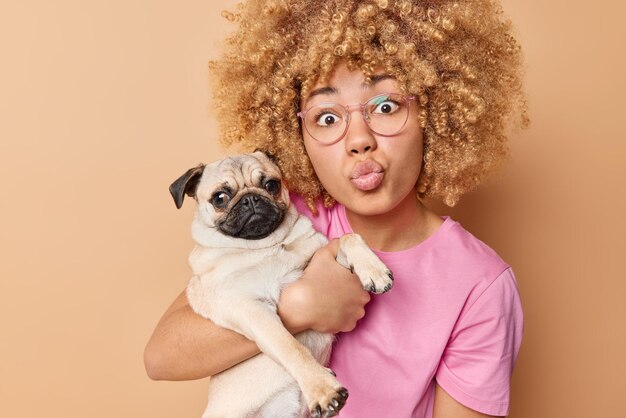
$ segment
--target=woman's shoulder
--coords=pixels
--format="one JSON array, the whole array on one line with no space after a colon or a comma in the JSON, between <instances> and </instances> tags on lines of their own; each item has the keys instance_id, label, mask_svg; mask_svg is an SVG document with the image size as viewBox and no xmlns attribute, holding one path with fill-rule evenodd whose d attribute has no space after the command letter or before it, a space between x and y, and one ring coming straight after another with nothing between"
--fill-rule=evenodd
<instances>
[{"instance_id":1,"label":"woman's shoulder","mask_svg":"<svg viewBox=\"0 0 626 418\"><path fill-rule=\"evenodd\" d=\"M400 275L404 272L409 278L418 275L428 281L435 281L443 288L458 290L466 294L473 289L483 289L487 287L510 267L496 251L484 242L468 231L458 222L447 216L443 216L443 222L435 232L424 241L411 248L402 251L390 253L376 252L385 263L394 267Z\"/></svg>"},{"instance_id":2,"label":"woman's shoulder","mask_svg":"<svg viewBox=\"0 0 626 418\"><path fill-rule=\"evenodd\" d=\"M467 230L458 222L451 219L446 220L451 224L439 243L433 247L433 252L432 256L440 272L447 276L454 285L464 289L477 296L496 282L510 281L515 285L515 278L510 265L490 246Z\"/></svg>"},{"instance_id":3,"label":"woman's shoulder","mask_svg":"<svg viewBox=\"0 0 626 418\"><path fill-rule=\"evenodd\" d=\"M444 218L444 225L448 225L444 233L442 233L439 241L435 247L440 253L449 255L457 265L462 264L466 264L469 266L483 265L487 264L500 266L500 272L509 266L494 249L462 226L460 222L456 221L446 215Z\"/></svg>"},{"instance_id":4,"label":"woman's shoulder","mask_svg":"<svg viewBox=\"0 0 626 418\"><path fill-rule=\"evenodd\" d=\"M335 205L329 208L325 207L321 199L315 202L315 213L310 209L302 197L292 192L290 195L291 202L295 207L299 214L305 216L310 220L317 231L325 235L330 239L337 237L348 231L335 231L337 228L337 221L339 221L340 216L338 210L340 205Z\"/></svg>"}]
</instances>

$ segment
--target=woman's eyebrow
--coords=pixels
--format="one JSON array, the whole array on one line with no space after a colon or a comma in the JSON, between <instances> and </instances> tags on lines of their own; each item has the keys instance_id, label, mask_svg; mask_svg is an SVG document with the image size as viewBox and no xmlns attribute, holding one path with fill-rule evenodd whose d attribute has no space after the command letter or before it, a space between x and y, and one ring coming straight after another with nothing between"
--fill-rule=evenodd
<instances>
[{"instance_id":1,"label":"woman's eyebrow","mask_svg":"<svg viewBox=\"0 0 626 418\"><path fill-rule=\"evenodd\" d=\"M395 77L385 73L381 74L377 74L370 77L370 83L363 83L361 87L365 89L374 85L384 80L391 79L395 79ZM313 97L320 95L337 94L338 90L334 87L326 86L314 90L308 95L307 100Z\"/></svg>"},{"instance_id":2,"label":"woman's eyebrow","mask_svg":"<svg viewBox=\"0 0 626 418\"><path fill-rule=\"evenodd\" d=\"M368 84L370 85L364 85L364 87L367 86L371 86L376 84L384 80L391 79L395 79L395 77L385 73L381 73L383 74L378 74L370 76L371 83Z\"/></svg>"},{"instance_id":3,"label":"woman's eyebrow","mask_svg":"<svg viewBox=\"0 0 626 418\"><path fill-rule=\"evenodd\" d=\"M329 94L335 94L337 93L337 89L333 87L325 86L327 87L322 87L314 90L309 94L307 99L309 99L313 97L318 95Z\"/></svg>"}]
</instances>

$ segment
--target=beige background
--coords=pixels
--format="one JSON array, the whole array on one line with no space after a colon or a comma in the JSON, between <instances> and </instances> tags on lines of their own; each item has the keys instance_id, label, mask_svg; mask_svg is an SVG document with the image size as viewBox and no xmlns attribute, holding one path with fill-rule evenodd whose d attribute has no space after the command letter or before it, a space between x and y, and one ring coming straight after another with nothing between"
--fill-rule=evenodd
<instances>
[{"instance_id":1,"label":"beige background","mask_svg":"<svg viewBox=\"0 0 626 418\"><path fill-rule=\"evenodd\" d=\"M219 15L226 2L193 1L179 2L137 0L90 2L74 0L7 0L0 5L0 197L0 417L38 417L198 417L204 405L206 382L152 382L144 375L142 349L160 315L189 278L186 257L192 245L189 235L192 204L177 212L166 189L187 167L219 157L213 120L208 117L208 89L206 63L229 28ZM625 287L623 270L625 226L625 83L623 6L575 1L504 1L505 9L513 18L526 51L532 127L512 137L513 158L502 178L464 199L455 210L444 210L500 253L516 270L526 316L526 331L512 387L512 418L621 416L626 369Z\"/></svg>"}]
</instances>

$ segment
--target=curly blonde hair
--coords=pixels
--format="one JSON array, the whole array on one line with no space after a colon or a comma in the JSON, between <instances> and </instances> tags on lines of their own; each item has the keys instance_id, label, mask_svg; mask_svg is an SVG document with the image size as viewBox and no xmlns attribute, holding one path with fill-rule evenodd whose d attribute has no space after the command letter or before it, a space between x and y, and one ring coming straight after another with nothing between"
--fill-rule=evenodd
<instances>
[{"instance_id":1,"label":"curly blonde hair","mask_svg":"<svg viewBox=\"0 0 626 418\"><path fill-rule=\"evenodd\" d=\"M326 80L339 61L345 61L349 68L362 70L367 79L379 68L395 78L404 92L419 97L419 121L424 133L424 162L417 186L419 196L439 199L449 206L455 205L461 195L476 188L486 175L499 167L507 155L506 132L512 122L523 127L527 124L526 107L522 86L522 56L520 46L512 35L511 23L503 17L499 2L488 0L364 0L333 0L321 2L294 0L250 0L238 6L235 12L223 12L225 17L238 23L238 28L227 40L222 58L209 64L213 84L214 104L218 111L222 145L236 147L243 151L262 149L276 156L288 187L302 196L313 211L316 200L322 198L325 205L330 206L335 202L319 182L304 147L298 113L301 98L306 96L315 83Z\"/></svg>"}]
</instances>

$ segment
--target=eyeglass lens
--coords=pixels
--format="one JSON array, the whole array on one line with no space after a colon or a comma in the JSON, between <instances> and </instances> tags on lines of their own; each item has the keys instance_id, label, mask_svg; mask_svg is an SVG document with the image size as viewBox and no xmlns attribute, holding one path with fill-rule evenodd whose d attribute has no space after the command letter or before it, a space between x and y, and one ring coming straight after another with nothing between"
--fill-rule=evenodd
<instances>
[{"instance_id":1,"label":"eyeglass lens","mask_svg":"<svg viewBox=\"0 0 626 418\"><path fill-rule=\"evenodd\" d=\"M363 116L371 131L379 135L390 136L399 132L404 126L408 118L410 102L403 96L398 94L385 94L373 97L361 106L363 110ZM304 119L305 130L315 139L324 143L332 143L342 137L346 132L350 117L350 113L345 106L334 103L322 103L307 110Z\"/></svg>"}]
</instances>

